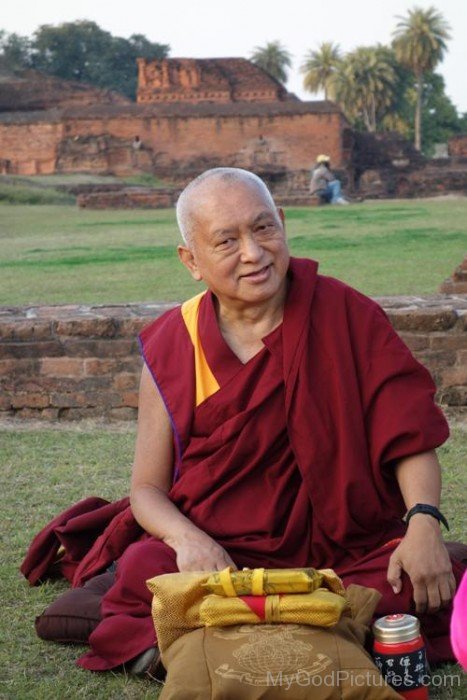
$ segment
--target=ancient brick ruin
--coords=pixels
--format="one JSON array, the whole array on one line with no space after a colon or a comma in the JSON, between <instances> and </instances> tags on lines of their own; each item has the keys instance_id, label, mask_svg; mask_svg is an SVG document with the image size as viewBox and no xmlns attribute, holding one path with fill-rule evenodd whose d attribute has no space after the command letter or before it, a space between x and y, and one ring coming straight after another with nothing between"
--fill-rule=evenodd
<instances>
[{"instance_id":1,"label":"ancient brick ruin","mask_svg":"<svg viewBox=\"0 0 467 700\"><path fill-rule=\"evenodd\" d=\"M95 209L150 209L169 208L175 205L176 200L180 191L172 188L119 187L118 189L113 190L101 190L97 188L93 192L77 194L77 203L80 208Z\"/></svg>"},{"instance_id":2,"label":"ancient brick ruin","mask_svg":"<svg viewBox=\"0 0 467 700\"><path fill-rule=\"evenodd\" d=\"M450 278L446 279L440 287L440 292L447 294L467 294L467 254L461 264L460 264L454 271Z\"/></svg>"},{"instance_id":3,"label":"ancient brick ruin","mask_svg":"<svg viewBox=\"0 0 467 700\"><path fill-rule=\"evenodd\" d=\"M308 204L309 169L318 153L327 153L347 189L368 198L425 196L455 192L465 194L467 190L467 135L450 138L447 159L425 160L404 138L396 134L354 134L338 107L330 101L302 102L258 66L243 58L189 59L175 58L159 60L138 59L138 87L136 104L114 93L29 72L0 79L0 174L25 175L60 173L82 173L125 176L137 173L151 173L174 184L174 192L205 169L222 165L251 169L264 178L282 204ZM119 197L94 197L80 202L86 206L134 206L140 201L147 207L149 199L128 192ZM162 201L155 193L154 202Z\"/></svg>"},{"instance_id":4,"label":"ancient brick ruin","mask_svg":"<svg viewBox=\"0 0 467 700\"><path fill-rule=\"evenodd\" d=\"M138 82L137 103L176 102L198 103L203 102L214 102L220 104L235 102L273 102L296 98L289 94L281 84L253 63L243 58L189 59L173 59L151 60L140 58L138 62Z\"/></svg>"},{"instance_id":5,"label":"ancient brick ruin","mask_svg":"<svg viewBox=\"0 0 467 700\"><path fill-rule=\"evenodd\" d=\"M450 138L448 144L448 152L449 156L457 158L467 158L467 134L462 134Z\"/></svg>"},{"instance_id":6,"label":"ancient brick ruin","mask_svg":"<svg viewBox=\"0 0 467 700\"><path fill-rule=\"evenodd\" d=\"M97 102L101 104L129 104L130 100L121 94L107 90L96 88L77 81L70 81L51 76L32 70L11 74L0 69L0 112L15 112L38 111L86 106Z\"/></svg>"},{"instance_id":7,"label":"ancient brick ruin","mask_svg":"<svg viewBox=\"0 0 467 700\"><path fill-rule=\"evenodd\" d=\"M139 304L96 306L64 306L8 308L0 308L0 416L9 417L70 420L90 417L108 419L132 419L137 415L138 385L141 362L136 337L141 328L174 304ZM467 297L436 295L431 297L387 297L377 299L386 311L394 327L416 355L431 372L438 387L438 399L448 411L458 416L467 414Z\"/></svg>"},{"instance_id":8,"label":"ancient brick ruin","mask_svg":"<svg viewBox=\"0 0 467 700\"><path fill-rule=\"evenodd\" d=\"M450 193L467 194L467 157L462 155L430 160L423 157L407 140L397 133L355 133L351 164L348 170L351 188L366 198L404 198L434 196Z\"/></svg>"},{"instance_id":9,"label":"ancient brick ruin","mask_svg":"<svg viewBox=\"0 0 467 700\"><path fill-rule=\"evenodd\" d=\"M43 106L32 111L28 106L35 101L26 95L17 103L16 81L4 84L3 105L10 95L10 107L0 112L1 172L8 174L84 173L126 175L139 172L149 172L182 184L208 167L223 165L251 168L273 182L286 179L289 173L307 172L316 155L323 151L330 154L336 167L344 167L350 158L350 145L347 120L332 102L301 102L261 69L244 59L168 59L163 61L139 61L138 103L111 102L107 93L102 92L102 100L93 90L87 101L83 92L76 102L63 103L45 80Z\"/></svg>"}]
</instances>

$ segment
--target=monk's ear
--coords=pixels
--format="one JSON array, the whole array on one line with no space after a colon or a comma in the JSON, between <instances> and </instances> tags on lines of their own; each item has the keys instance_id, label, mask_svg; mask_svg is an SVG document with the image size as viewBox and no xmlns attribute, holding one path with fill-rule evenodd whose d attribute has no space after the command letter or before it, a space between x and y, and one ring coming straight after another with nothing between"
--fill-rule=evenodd
<instances>
[{"instance_id":1,"label":"monk's ear","mask_svg":"<svg viewBox=\"0 0 467 700\"><path fill-rule=\"evenodd\" d=\"M193 278L197 281L201 281L202 277L197 265L195 258L192 251L187 247L182 245L178 245L177 250L179 258L182 263L189 271Z\"/></svg>"},{"instance_id":2,"label":"monk's ear","mask_svg":"<svg viewBox=\"0 0 467 700\"><path fill-rule=\"evenodd\" d=\"M282 207L277 207L277 211L280 219L284 228L285 228L285 215L283 210Z\"/></svg>"}]
</instances>

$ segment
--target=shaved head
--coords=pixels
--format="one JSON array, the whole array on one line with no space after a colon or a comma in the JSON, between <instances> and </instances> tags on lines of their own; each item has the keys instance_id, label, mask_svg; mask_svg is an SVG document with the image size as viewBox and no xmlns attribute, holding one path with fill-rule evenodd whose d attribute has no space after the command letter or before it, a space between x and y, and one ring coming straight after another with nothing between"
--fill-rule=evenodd
<instances>
[{"instance_id":1,"label":"shaved head","mask_svg":"<svg viewBox=\"0 0 467 700\"><path fill-rule=\"evenodd\" d=\"M223 167L207 170L190 182L180 195L177 202L176 209L177 222L183 239L186 245L191 245L196 226L198 212L202 207L204 200L211 195L213 185L222 184L227 185L241 185L258 191L272 209L276 209L274 201L270 192L264 182L258 176L251 172L243 169Z\"/></svg>"}]
</instances>

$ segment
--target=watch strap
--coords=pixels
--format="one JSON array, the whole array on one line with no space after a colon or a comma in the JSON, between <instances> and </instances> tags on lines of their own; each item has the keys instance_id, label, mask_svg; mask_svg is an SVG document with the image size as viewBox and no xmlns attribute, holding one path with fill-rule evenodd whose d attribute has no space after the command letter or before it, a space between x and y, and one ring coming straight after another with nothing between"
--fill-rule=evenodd
<instances>
[{"instance_id":1,"label":"watch strap","mask_svg":"<svg viewBox=\"0 0 467 700\"><path fill-rule=\"evenodd\" d=\"M406 516L406 524L408 524L412 516L419 513L430 515L444 525L447 530L450 530L449 525L447 520L444 515L440 512L438 508L432 505L426 504L418 503L411 508L408 512Z\"/></svg>"}]
</instances>

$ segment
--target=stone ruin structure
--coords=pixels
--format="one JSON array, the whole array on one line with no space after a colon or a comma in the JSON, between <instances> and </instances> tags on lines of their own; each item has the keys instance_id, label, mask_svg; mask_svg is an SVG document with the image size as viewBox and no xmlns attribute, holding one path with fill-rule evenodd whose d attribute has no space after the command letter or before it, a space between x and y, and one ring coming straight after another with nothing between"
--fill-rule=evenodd
<instances>
[{"instance_id":1,"label":"stone ruin structure","mask_svg":"<svg viewBox=\"0 0 467 700\"><path fill-rule=\"evenodd\" d=\"M448 144L448 156L456 158L467 158L467 134L461 134L450 138Z\"/></svg>"},{"instance_id":2,"label":"stone ruin structure","mask_svg":"<svg viewBox=\"0 0 467 700\"><path fill-rule=\"evenodd\" d=\"M80 173L126 175L147 171L180 186L207 168L222 165L249 168L261 175L274 187L294 192L299 184L306 194L309 167L319 152L329 153L336 168L348 166L351 150L351 134L348 123L338 107L330 101L303 102L287 92L283 86L263 70L243 58L220 59L191 59L139 60L137 103L110 100L108 92L92 90L88 97L82 92L79 100L62 102L44 78L44 102L39 106L26 94L17 102L16 79L4 84L0 115L0 168L2 173L26 175L57 173Z\"/></svg>"},{"instance_id":3,"label":"stone ruin structure","mask_svg":"<svg viewBox=\"0 0 467 700\"><path fill-rule=\"evenodd\" d=\"M136 417L141 360L136 337L141 328L174 304L146 303L142 304L88 306L80 305L2 308L0 315L0 418L12 418L52 420L78 420L84 418L131 420ZM448 413L461 419L467 417L467 373L465 360L467 333L467 298L463 295L438 295L427 297L387 297L376 299L385 310L394 327L418 358L431 372L438 388L438 399Z\"/></svg>"},{"instance_id":4,"label":"stone ruin structure","mask_svg":"<svg viewBox=\"0 0 467 700\"><path fill-rule=\"evenodd\" d=\"M448 148L450 156L444 158L428 159L415 150L412 144L398 133L355 133L351 163L349 174L351 188L366 198L404 198L434 196L450 193L467 194L467 136L454 137L450 140Z\"/></svg>"},{"instance_id":5,"label":"stone ruin structure","mask_svg":"<svg viewBox=\"0 0 467 700\"><path fill-rule=\"evenodd\" d=\"M446 294L467 294L467 256L466 254L462 262L454 271L450 278L447 278L442 284L439 291Z\"/></svg>"},{"instance_id":6,"label":"stone ruin structure","mask_svg":"<svg viewBox=\"0 0 467 700\"><path fill-rule=\"evenodd\" d=\"M369 198L428 196L454 192L467 194L467 134L453 137L448 144L448 157L426 160L399 134L373 134L353 132L339 108L331 101L300 101L271 76L250 61L242 58L191 59L173 58L160 60L138 59L138 86L136 104L115 93L30 72L17 75L0 74L0 174L25 175L61 173L79 173L125 176L140 173L150 173L169 183L173 192L128 188L117 193L108 191L78 192L80 207L117 207L164 206L173 202L180 188L205 169L222 165L251 169L266 180L280 204L309 204L308 187L310 168L317 154L328 153L347 191Z\"/></svg>"},{"instance_id":7,"label":"stone ruin structure","mask_svg":"<svg viewBox=\"0 0 467 700\"><path fill-rule=\"evenodd\" d=\"M223 58L195 60L191 59L174 59L152 60L140 58L138 62L138 82L137 103L178 102L198 103L203 102L214 102L222 104L234 102L273 102L296 98L288 94L284 87L252 62L242 58Z\"/></svg>"},{"instance_id":8,"label":"stone ruin structure","mask_svg":"<svg viewBox=\"0 0 467 700\"><path fill-rule=\"evenodd\" d=\"M104 104L129 104L130 100L121 94L108 90L99 89L77 81L70 81L43 74L34 70L28 70L13 74L0 67L0 113L9 112L25 112L62 109L85 106L97 102Z\"/></svg>"}]
</instances>

